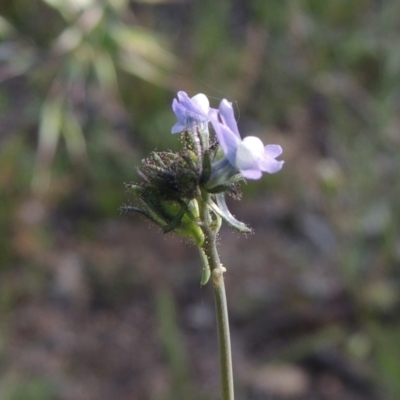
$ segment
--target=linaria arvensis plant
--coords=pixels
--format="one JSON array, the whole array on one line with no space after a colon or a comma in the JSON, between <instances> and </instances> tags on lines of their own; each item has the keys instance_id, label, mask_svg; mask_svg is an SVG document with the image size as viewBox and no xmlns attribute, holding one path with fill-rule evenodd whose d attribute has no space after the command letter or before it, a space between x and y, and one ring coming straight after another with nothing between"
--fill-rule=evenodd
<instances>
[{"instance_id":1,"label":"linaria arvensis plant","mask_svg":"<svg viewBox=\"0 0 400 400\"><path fill-rule=\"evenodd\" d=\"M217 250L216 239L223 220L239 232L248 233L252 231L246 224L235 219L226 205L225 193L239 199L240 194L238 184L244 178L254 180L260 179L263 172L272 174L280 170L284 162L275 159L283 152L279 145L264 145L259 138L250 136L241 140L231 103L224 98L217 109L210 108L208 97L201 93L191 98L181 90L173 102L172 107L178 121L171 129L172 134L181 133L183 140L183 149L178 152L153 152L143 160L138 172L143 181L126 185L126 189L135 195L136 205L126 205L121 208L126 212L137 212L145 216L160 227L164 233L171 231L191 240L198 248L202 265L201 285L207 284L211 276L214 291L219 341L220 356L222 400L233 400L234 396L230 339L227 306L223 275L227 269L221 264ZM210 139L209 128L211 123L216 137Z\"/></svg>"}]
</instances>

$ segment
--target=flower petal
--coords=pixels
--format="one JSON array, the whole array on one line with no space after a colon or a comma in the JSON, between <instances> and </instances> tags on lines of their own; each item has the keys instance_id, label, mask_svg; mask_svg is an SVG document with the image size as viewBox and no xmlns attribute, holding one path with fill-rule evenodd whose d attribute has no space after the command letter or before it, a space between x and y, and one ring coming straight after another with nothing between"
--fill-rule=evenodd
<instances>
[{"instance_id":1,"label":"flower petal","mask_svg":"<svg viewBox=\"0 0 400 400\"><path fill-rule=\"evenodd\" d=\"M225 99L223 99L220 104L219 109L219 114L223 123L228 126L231 131L240 139L240 135L238 130L237 123L235 118L233 109L232 104Z\"/></svg>"},{"instance_id":2,"label":"flower petal","mask_svg":"<svg viewBox=\"0 0 400 400\"><path fill-rule=\"evenodd\" d=\"M172 108L174 112L178 119L180 119L184 117L185 115L185 107L175 99L174 99L172 104Z\"/></svg>"},{"instance_id":3,"label":"flower petal","mask_svg":"<svg viewBox=\"0 0 400 400\"><path fill-rule=\"evenodd\" d=\"M179 122L177 122L171 129L171 133L174 134L183 132L186 128L187 127Z\"/></svg>"},{"instance_id":4,"label":"flower petal","mask_svg":"<svg viewBox=\"0 0 400 400\"><path fill-rule=\"evenodd\" d=\"M210 109L210 104L208 99L207 96L202 93L199 93L191 98L191 102L200 110L206 115L207 115Z\"/></svg>"},{"instance_id":5,"label":"flower petal","mask_svg":"<svg viewBox=\"0 0 400 400\"><path fill-rule=\"evenodd\" d=\"M243 177L247 179L253 180L257 180L261 178L262 177L262 173L261 170L257 169L250 169L246 170L242 170L240 171Z\"/></svg>"},{"instance_id":6,"label":"flower petal","mask_svg":"<svg viewBox=\"0 0 400 400\"><path fill-rule=\"evenodd\" d=\"M234 165L236 152L237 147L240 142L240 138L225 125L218 120L218 115L216 110L211 110L209 116L220 145L221 145L223 151L228 160Z\"/></svg>"},{"instance_id":7,"label":"flower petal","mask_svg":"<svg viewBox=\"0 0 400 400\"><path fill-rule=\"evenodd\" d=\"M266 154L271 157L274 158L278 157L281 153L282 155L282 150L281 146L277 145L266 145L265 148L265 154Z\"/></svg>"},{"instance_id":8,"label":"flower petal","mask_svg":"<svg viewBox=\"0 0 400 400\"><path fill-rule=\"evenodd\" d=\"M172 133L179 133L186 129L192 129L196 126L207 124L209 121L208 114L210 110L208 97L201 93L196 95L190 99L186 92L180 91L177 94L177 99L173 99L172 108L178 120L171 130Z\"/></svg>"},{"instance_id":9,"label":"flower petal","mask_svg":"<svg viewBox=\"0 0 400 400\"><path fill-rule=\"evenodd\" d=\"M240 170L256 169L260 169L258 161L263 158L264 154L264 146L260 139L256 137L250 136L242 140L237 147L236 155L235 160L235 166Z\"/></svg>"},{"instance_id":10,"label":"flower petal","mask_svg":"<svg viewBox=\"0 0 400 400\"><path fill-rule=\"evenodd\" d=\"M270 157L268 156L270 155L265 155L260 161L259 159L259 164L261 171L267 172L271 174L275 173L281 170L282 167L284 163L284 161L278 161Z\"/></svg>"},{"instance_id":11,"label":"flower petal","mask_svg":"<svg viewBox=\"0 0 400 400\"><path fill-rule=\"evenodd\" d=\"M185 92L181 91L182 92L178 92L178 98L181 105L188 111L196 115L201 116L205 118L207 117L208 110L204 112L203 107L205 106L205 102L204 97L208 103L209 104L207 97L203 94L199 94L195 96L191 99ZM200 95L200 98L196 97ZM195 102L193 99L196 98Z\"/></svg>"}]
</instances>

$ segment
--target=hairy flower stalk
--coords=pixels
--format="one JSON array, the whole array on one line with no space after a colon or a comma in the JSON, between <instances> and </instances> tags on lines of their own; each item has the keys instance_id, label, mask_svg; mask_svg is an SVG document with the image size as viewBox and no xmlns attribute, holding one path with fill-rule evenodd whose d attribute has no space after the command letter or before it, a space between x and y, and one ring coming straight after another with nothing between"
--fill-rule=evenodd
<instances>
[{"instance_id":1,"label":"hairy flower stalk","mask_svg":"<svg viewBox=\"0 0 400 400\"><path fill-rule=\"evenodd\" d=\"M247 137L241 140L231 103L222 99L218 109L211 108L207 97L202 93L190 98L186 93L181 91L171 105L178 121L171 129L172 134L181 133L183 140L183 149L179 152L153 152L142 163L138 170L142 182L126 184L126 189L135 196L135 204L123 206L122 211L140 213L161 228L164 233L173 232L192 241L198 248L203 267L200 285L206 285L211 278L214 289L220 351L222 400L234 400L232 366L227 306L223 275L226 270L220 262L217 250L216 241L222 220L243 234L252 231L245 223L239 221L230 213L225 200L225 193L239 199L238 183L245 178L255 180L260 178L264 172L272 174L282 169L283 162L275 159L283 152L279 145L265 145L256 137ZM215 139L210 140L209 129L211 123L215 133Z\"/></svg>"}]
</instances>

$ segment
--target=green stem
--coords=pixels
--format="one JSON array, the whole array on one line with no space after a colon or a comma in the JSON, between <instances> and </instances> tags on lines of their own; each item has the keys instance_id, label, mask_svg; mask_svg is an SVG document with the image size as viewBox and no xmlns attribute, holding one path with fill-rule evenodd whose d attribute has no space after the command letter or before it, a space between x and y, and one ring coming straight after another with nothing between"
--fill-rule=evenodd
<instances>
[{"instance_id":1,"label":"green stem","mask_svg":"<svg viewBox=\"0 0 400 400\"><path fill-rule=\"evenodd\" d=\"M218 253L216 247L216 236L217 232L211 228L212 224L210 213L206 201L202 212L203 221L205 222L203 229L205 235L205 239L202 250L207 258L211 273L213 283L217 322L219 342L221 380L222 400L234 400L234 392L231 349L228 314L226 296L223 275L225 269L220 262ZM203 198L203 202L208 199Z\"/></svg>"},{"instance_id":2,"label":"green stem","mask_svg":"<svg viewBox=\"0 0 400 400\"><path fill-rule=\"evenodd\" d=\"M220 267L217 271L217 269L213 270L212 276L214 287L214 294L216 309L219 341L220 355L221 382L222 386L222 400L234 400L233 372L232 369L232 362L230 338L229 325L226 295L223 276L224 268Z\"/></svg>"}]
</instances>

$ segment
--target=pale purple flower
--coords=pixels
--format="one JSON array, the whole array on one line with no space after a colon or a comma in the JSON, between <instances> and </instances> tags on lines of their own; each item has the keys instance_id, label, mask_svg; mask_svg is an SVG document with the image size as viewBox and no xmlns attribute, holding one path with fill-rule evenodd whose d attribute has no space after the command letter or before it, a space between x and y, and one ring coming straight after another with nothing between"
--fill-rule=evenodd
<instances>
[{"instance_id":1,"label":"pale purple flower","mask_svg":"<svg viewBox=\"0 0 400 400\"><path fill-rule=\"evenodd\" d=\"M210 113L210 119L222 149L226 158L232 166L246 178L254 180L260 179L263 172L271 173L276 173L281 169L284 161L275 160L282 152L282 148L278 145L270 145L264 146L262 142L259 138L252 136L246 137L242 140L240 136L234 114L233 108L231 103L225 99L220 102L219 112L212 110Z\"/></svg>"},{"instance_id":2,"label":"pale purple flower","mask_svg":"<svg viewBox=\"0 0 400 400\"><path fill-rule=\"evenodd\" d=\"M202 128L206 127L209 121L208 115L210 111L209 100L205 95L201 93L190 98L185 91L179 91L177 94L178 99L174 99L172 105L173 110L178 120L178 122L172 127L171 132L173 133L179 133L187 129L192 129L198 125Z\"/></svg>"}]
</instances>

